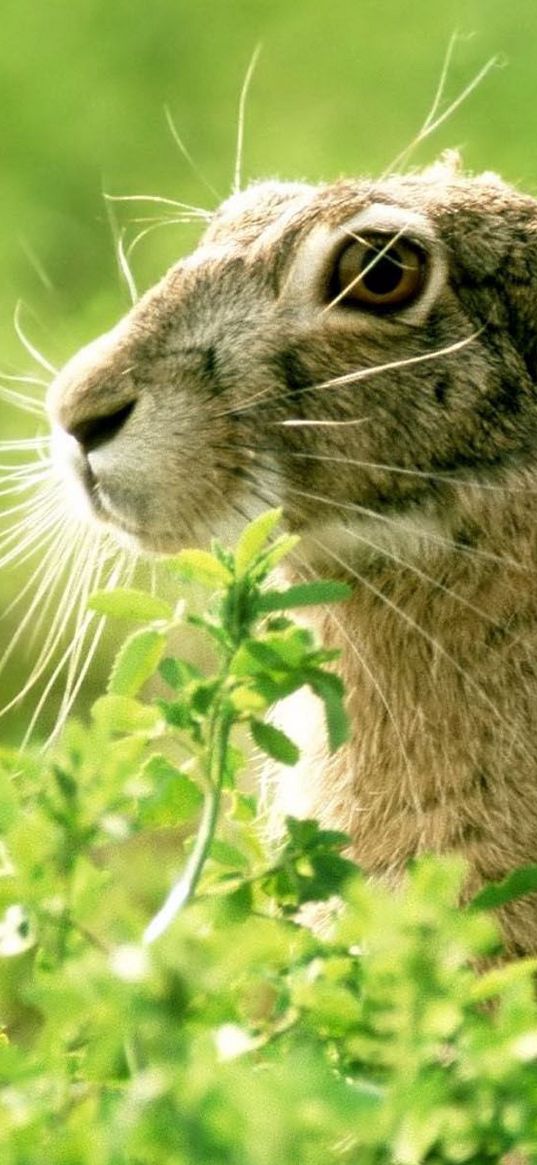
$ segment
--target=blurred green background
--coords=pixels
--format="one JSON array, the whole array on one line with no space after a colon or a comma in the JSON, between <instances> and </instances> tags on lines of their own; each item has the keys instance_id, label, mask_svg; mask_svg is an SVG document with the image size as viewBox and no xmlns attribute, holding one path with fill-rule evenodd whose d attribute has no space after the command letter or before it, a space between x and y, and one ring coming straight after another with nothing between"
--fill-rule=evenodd
<instances>
[{"instance_id":1,"label":"blurred green background","mask_svg":"<svg viewBox=\"0 0 537 1165\"><path fill-rule=\"evenodd\" d=\"M208 183L223 197L229 192L233 176L239 92L256 44L263 47L246 107L244 179L275 175L319 180L345 174L382 172L416 134L431 104L451 35L460 33L448 77L446 99L455 98L493 55L500 61L459 110L412 156L412 165L430 160L445 146L460 146L469 170L494 169L532 193L537 187L536 125L537 117L537 5L534 0L446 0L441 6L428 0L235 0L2 0L0 19L0 370L27 373L37 370L14 334L13 309L20 299L25 330L54 365L59 365L82 343L112 324L128 305L127 291L118 273L112 231L102 194L157 194L212 208L215 197L182 157L166 123L163 107L168 106L181 137ZM132 261L141 290L196 242L197 227L175 225L153 231L138 245ZM21 649L0 680L0 703L20 684L36 646ZM36 420L0 405L0 438L35 433ZM25 582L31 564L2 572L1 604L5 607ZM120 227L137 233L129 218L155 214L155 207L114 204ZM18 735L36 696L0 723L0 736ZM10 615L0 623L0 644L8 643L14 626ZM100 680L98 666L85 689L89 700ZM54 701L42 721L44 730L54 717Z\"/></svg>"}]
</instances>

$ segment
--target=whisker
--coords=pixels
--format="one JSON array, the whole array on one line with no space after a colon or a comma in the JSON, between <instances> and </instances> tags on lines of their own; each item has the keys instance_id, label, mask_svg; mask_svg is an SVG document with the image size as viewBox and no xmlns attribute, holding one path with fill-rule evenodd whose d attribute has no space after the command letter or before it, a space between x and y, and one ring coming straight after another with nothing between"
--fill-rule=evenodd
<instances>
[{"instance_id":1,"label":"whisker","mask_svg":"<svg viewBox=\"0 0 537 1165\"><path fill-rule=\"evenodd\" d=\"M129 259L136 248L144 238L153 232L163 227L185 224L189 224L195 220L187 216L176 216L171 218L160 219L151 223L148 227L138 232L134 238L129 244L126 254Z\"/></svg>"},{"instance_id":2,"label":"whisker","mask_svg":"<svg viewBox=\"0 0 537 1165\"><path fill-rule=\"evenodd\" d=\"M25 613L22 622L17 629L17 634L20 627L25 626L31 615L35 606L40 612L38 623L42 621L52 597L53 584L58 577L58 563L62 558L61 552L63 548L61 537L56 537L51 543L47 551L39 560L35 569L27 580L24 586L16 595L7 607L3 608L0 617L0 622L9 616L36 585L40 575L43 574L43 578L32 600L32 605ZM72 543L71 533L66 531L64 541L69 547ZM47 599L44 608L39 604L42 596L41 586Z\"/></svg>"},{"instance_id":3,"label":"whisker","mask_svg":"<svg viewBox=\"0 0 537 1165\"><path fill-rule=\"evenodd\" d=\"M62 593L46 637L26 683L0 711L0 716L4 715L20 702L35 686L46 670L60 643L73 608L78 588L74 591L74 598L70 596L68 587ZM0 661L0 670L5 668L7 662L12 654L35 611L39 609L39 616L33 633L38 631L55 597L56 585L60 580L57 569L57 561L51 560L48 564L24 619L16 630ZM54 552L58 553L69 540L65 538L53 541L46 558ZM74 544L78 549L80 542L79 537ZM66 563L69 557L69 552L66 557Z\"/></svg>"},{"instance_id":4,"label":"whisker","mask_svg":"<svg viewBox=\"0 0 537 1165\"><path fill-rule=\"evenodd\" d=\"M356 657L361 668L366 674L382 704L391 723L396 736L409 781L409 785L417 812L420 813L423 809L414 789L413 772L411 763L397 719L383 690L358 645L348 632L342 620L336 613L333 607L323 605L323 609L328 617L336 625L339 636L343 638L351 651ZM293 569L303 578L315 578L315 572L309 567L307 573L297 568L293 561Z\"/></svg>"},{"instance_id":5,"label":"whisker","mask_svg":"<svg viewBox=\"0 0 537 1165\"><path fill-rule=\"evenodd\" d=\"M75 661L72 670L73 676L72 681L68 678L55 732L62 728L65 721L70 712L80 690L93 659L106 624L106 617L99 617L90 645L87 649L82 667L78 670L78 660ZM114 590L122 581L125 586L130 586L137 562L127 565L125 556L121 555L108 579L104 585L104 590ZM85 600L86 605L90 593L100 585L101 563L94 578L90 580L89 592ZM88 619L88 631L91 627L92 621Z\"/></svg>"},{"instance_id":6,"label":"whisker","mask_svg":"<svg viewBox=\"0 0 537 1165\"><path fill-rule=\"evenodd\" d=\"M35 449L36 448L50 445L50 435L45 436L39 436L24 438L19 438L8 440L0 440L0 453L11 452L16 452Z\"/></svg>"},{"instance_id":7,"label":"whisker","mask_svg":"<svg viewBox=\"0 0 537 1165\"><path fill-rule=\"evenodd\" d=\"M43 506L40 500L34 497L30 497L23 501L0 511L0 522L14 514L30 510L29 518L32 520L35 519L36 512L39 513ZM47 499L55 508L57 500ZM18 531L21 527L17 523L14 529ZM13 528L10 525L10 533ZM49 507L47 503L47 513Z\"/></svg>"},{"instance_id":8,"label":"whisker","mask_svg":"<svg viewBox=\"0 0 537 1165\"><path fill-rule=\"evenodd\" d=\"M17 304L14 315L14 325L16 333L21 343L26 350L39 365L54 376L59 372L28 339L22 329L20 321L20 315L22 308L21 300Z\"/></svg>"},{"instance_id":9,"label":"whisker","mask_svg":"<svg viewBox=\"0 0 537 1165\"><path fill-rule=\"evenodd\" d=\"M44 472L46 468L50 469L52 462L50 457L43 459L39 456L39 450L37 450L38 456L29 461L21 464L16 462L5 463L0 464L0 471L3 471L11 477L22 476L32 476L34 473L40 475Z\"/></svg>"},{"instance_id":10,"label":"whisker","mask_svg":"<svg viewBox=\"0 0 537 1165\"><path fill-rule=\"evenodd\" d=\"M77 529L73 531L69 524L60 529L60 533L54 543L57 552L56 571L52 565L50 575L51 589L60 592L51 623L48 629L32 673L34 680L46 669L65 633L77 601L81 583L87 570L87 562L84 552L88 545L91 549L94 541L88 537L88 531ZM40 615L32 638L36 637L39 632L42 620ZM66 575L68 579L68 586L63 585ZM59 572L57 567L58 561L61 565Z\"/></svg>"},{"instance_id":11,"label":"whisker","mask_svg":"<svg viewBox=\"0 0 537 1165\"><path fill-rule=\"evenodd\" d=\"M70 710L89 667L98 644L105 620L100 617L96 619L94 612L88 612L87 604L90 593L95 589L99 588L106 563L106 548L98 541L90 561L80 591L80 599L75 620L74 646L69 656L62 701L53 735L61 729ZM80 656L86 641L87 633L96 622L97 628L87 652L82 668L79 668ZM116 581L121 575L123 559L121 555L112 575ZM79 628L81 635L77 635Z\"/></svg>"},{"instance_id":12,"label":"whisker","mask_svg":"<svg viewBox=\"0 0 537 1165\"><path fill-rule=\"evenodd\" d=\"M71 529L67 526L52 547L56 552L56 562L62 558L61 551L67 546L67 553L63 564L66 571L69 567L69 559L72 559L72 567L82 562L82 566L78 568L78 578L71 567L70 576L70 586L63 589L45 640L30 675L23 687L0 711L1 717L20 702L37 683L49 665L55 654L65 632L87 574L87 564L83 559L81 552L84 546L88 544L88 531L78 529L74 537ZM34 715L29 731L30 733L47 697L73 648L74 635L59 663ZM62 579L53 562L39 585L39 593L45 593L46 583L50 586L49 595L55 594L55 581L59 585ZM11 651L11 644L0 663L2 668ZM32 602L32 610L37 606L37 594ZM16 631L15 640L19 638L22 627ZM49 606L50 598L46 598L44 606Z\"/></svg>"},{"instance_id":13,"label":"whisker","mask_svg":"<svg viewBox=\"0 0 537 1165\"><path fill-rule=\"evenodd\" d=\"M371 417L364 417L360 418L347 420L320 420L293 418L282 422L276 423L281 427L340 427L357 426L362 425L370 421Z\"/></svg>"},{"instance_id":14,"label":"whisker","mask_svg":"<svg viewBox=\"0 0 537 1165\"><path fill-rule=\"evenodd\" d=\"M221 197L196 164L178 132L169 107L165 104L164 109L165 117L169 130L174 141L178 148L190 167L192 171L205 187L215 198L220 203Z\"/></svg>"},{"instance_id":15,"label":"whisker","mask_svg":"<svg viewBox=\"0 0 537 1165\"><path fill-rule=\"evenodd\" d=\"M361 271L327 304L321 310L321 317L345 298L351 290L361 282L404 234L410 224L406 223L399 228L395 234L388 239L382 248L375 252L373 257ZM371 246L370 241L350 230L344 232L351 238L367 247Z\"/></svg>"},{"instance_id":16,"label":"whisker","mask_svg":"<svg viewBox=\"0 0 537 1165\"><path fill-rule=\"evenodd\" d=\"M37 416L42 417L45 411L43 402L26 396L18 391L0 385L0 399L13 406L21 410Z\"/></svg>"},{"instance_id":17,"label":"whisker","mask_svg":"<svg viewBox=\"0 0 537 1165\"><path fill-rule=\"evenodd\" d=\"M293 391L292 397L296 396L297 392L306 392L319 391L348 384L352 384L382 373L431 361L458 352L472 343L486 330L484 325L463 339L435 350L399 360L389 361L385 363L362 369L336 377L318 384Z\"/></svg>"},{"instance_id":18,"label":"whisker","mask_svg":"<svg viewBox=\"0 0 537 1165\"><path fill-rule=\"evenodd\" d=\"M136 225L147 223L148 224L169 225L191 223L199 224L199 216L195 216L185 213L180 215L168 213L159 215L145 215L130 217L128 223Z\"/></svg>"},{"instance_id":19,"label":"whisker","mask_svg":"<svg viewBox=\"0 0 537 1165\"><path fill-rule=\"evenodd\" d=\"M478 86L490 71L501 64L501 58L497 55L490 58L474 77L442 113L438 113L445 89L449 70L455 46L460 34L454 33L450 39L442 67L439 81L431 109L417 134L406 148L397 155L383 172L380 178L381 182L391 174L401 169L414 151L442 125L445 121L449 119Z\"/></svg>"},{"instance_id":20,"label":"whisker","mask_svg":"<svg viewBox=\"0 0 537 1165\"><path fill-rule=\"evenodd\" d=\"M261 44L258 44L254 50L245 76L240 95L239 102L236 147L234 174L232 189L233 193L238 193L241 189L245 117L246 103L250 86L257 64L261 50Z\"/></svg>"},{"instance_id":21,"label":"whisker","mask_svg":"<svg viewBox=\"0 0 537 1165\"><path fill-rule=\"evenodd\" d=\"M18 374L8 373L4 371L0 371L0 379L48 388L50 383L50 381L28 374Z\"/></svg>"},{"instance_id":22,"label":"whisker","mask_svg":"<svg viewBox=\"0 0 537 1165\"><path fill-rule=\"evenodd\" d=\"M132 306L138 301L138 294L135 282L124 248L123 241L124 233L119 229L113 205L103 192L103 197L105 206L105 210L113 241L116 262L120 278L126 285Z\"/></svg>"},{"instance_id":23,"label":"whisker","mask_svg":"<svg viewBox=\"0 0 537 1165\"><path fill-rule=\"evenodd\" d=\"M68 645L56 665L42 693L34 711L23 740L22 747L26 747L35 727L36 723L47 700L58 678L69 661L73 652L78 649L80 639L84 639L88 625L94 618L94 612L86 612L86 616L81 621L77 621L77 625ZM81 603L87 601L91 588L90 584L93 573L92 569L88 578L88 570L84 572L78 594ZM76 603L76 598L75 603L69 609L67 617L68 619ZM92 568L94 561L90 559ZM49 663L50 655L46 662Z\"/></svg>"},{"instance_id":24,"label":"whisker","mask_svg":"<svg viewBox=\"0 0 537 1165\"><path fill-rule=\"evenodd\" d=\"M55 508L53 504L44 509L40 522L36 522L34 515L30 514L25 520L18 523L16 527L9 530L0 540L0 551L2 555L0 559L0 570L12 562L18 560L20 565L26 560L24 554L30 547L37 549L43 535L53 524L51 520ZM21 539L21 535L26 528L29 532ZM12 550L6 549L12 545Z\"/></svg>"},{"instance_id":25,"label":"whisker","mask_svg":"<svg viewBox=\"0 0 537 1165\"><path fill-rule=\"evenodd\" d=\"M165 197L152 195L110 195L104 191L104 198L112 202L150 202L186 211L194 216L203 219L208 219L212 218L212 213L196 206Z\"/></svg>"},{"instance_id":26,"label":"whisker","mask_svg":"<svg viewBox=\"0 0 537 1165\"><path fill-rule=\"evenodd\" d=\"M0 659L0 672L4 670L5 666L36 611L39 612L37 623L33 627L33 639L39 631L55 595L55 584L59 582L58 562L63 556L63 548L70 549L69 534L64 531L64 536L51 539L48 549L23 589L3 612L1 618L8 617L17 606L21 599L32 587L36 587L35 593L29 606ZM59 608L56 608L53 620L32 671L32 676L37 679L46 665L50 656L48 645L54 634L54 628L59 616ZM62 596L62 603L66 602L66 591ZM43 669L39 666L44 659ZM66 561L70 555L66 554Z\"/></svg>"},{"instance_id":27,"label":"whisker","mask_svg":"<svg viewBox=\"0 0 537 1165\"><path fill-rule=\"evenodd\" d=\"M335 510L340 509L360 514L397 528L402 531L416 536L416 529L400 520L356 503L344 502L328 498L322 495L288 486L288 492L330 506ZM468 546L462 543L424 529L419 531L420 536L451 550L455 549L459 552L494 563L509 567L522 573L533 573L532 569L513 559L478 548ZM269 466L265 468L270 472Z\"/></svg>"},{"instance_id":28,"label":"whisker","mask_svg":"<svg viewBox=\"0 0 537 1165\"><path fill-rule=\"evenodd\" d=\"M453 354L466 347L477 339L485 329L485 325L461 340L429 352L356 370L317 384L305 386L286 393L274 393L271 387L262 390L242 403L215 415L215 419L227 416L245 413L253 407L257 407L260 400L271 402L295 399L298 394L316 392L347 385L352 385L382 373L420 364ZM277 426L289 426L289 420L273 422ZM336 422L341 425L355 425L357 420ZM302 420L294 420L295 425L303 424ZM324 421L314 422L322 426ZM360 423L364 423L364 419L360 417ZM308 424L315 423L307 420Z\"/></svg>"},{"instance_id":29,"label":"whisker","mask_svg":"<svg viewBox=\"0 0 537 1165\"><path fill-rule=\"evenodd\" d=\"M4 497L25 492L30 489L34 490L42 483L43 477L47 477L49 473L38 476L33 476L26 480L17 479L15 483L4 487L2 478L0 478L0 497ZM0 509L0 522L2 517L2 512Z\"/></svg>"},{"instance_id":30,"label":"whisker","mask_svg":"<svg viewBox=\"0 0 537 1165\"><path fill-rule=\"evenodd\" d=\"M117 242L117 250L118 266L127 286L133 307L138 302L139 296L134 276L130 267L127 255L126 255L123 242L125 232L121 232L118 237Z\"/></svg>"},{"instance_id":31,"label":"whisker","mask_svg":"<svg viewBox=\"0 0 537 1165\"><path fill-rule=\"evenodd\" d=\"M97 552L104 549L104 556L97 553L85 578L80 593L79 616L76 621L76 629L71 643L59 663L41 698L41 706L45 702L52 687L67 661L69 669L64 694L55 726L44 747L49 745L62 729L80 689L93 659L106 624L106 617L96 617L95 612L87 611L87 601L92 590L101 585L101 577L106 561L106 546L97 548ZM104 585L105 590L114 590L120 581L125 565L125 555L120 555ZM84 662L77 675L78 662L88 632L96 622L91 642L86 651ZM41 710L38 704L28 730L28 735L32 732ZM126 573L126 586L130 583L135 565L131 565Z\"/></svg>"},{"instance_id":32,"label":"whisker","mask_svg":"<svg viewBox=\"0 0 537 1165\"><path fill-rule=\"evenodd\" d=\"M317 461L352 465L360 468L378 470L426 480L431 480L461 487L468 487L501 493L522 493L526 494L537 492L537 487L522 485L518 486L500 485L494 483L484 482L473 479L461 478L442 471L426 471L384 463L372 462L359 459L349 458L342 455L327 455L296 451L290 451L287 455L295 459L304 459ZM300 421L290 421L289 425L300 424Z\"/></svg>"},{"instance_id":33,"label":"whisker","mask_svg":"<svg viewBox=\"0 0 537 1165\"><path fill-rule=\"evenodd\" d=\"M413 573L419 578L453 598L463 606L493 626L498 628L499 624L496 619L451 588L444 584L439 580L428 574L416 565L411 563L385 547L381 547L370 539L347 527L346 532L350 537L387 557L392 561Z\"/></svg>"},{"instance_id":34,"label":"whisker","mask_svg":"<svg viewBox=\"0 0 537 1165\"><path fill-rule=\"evenodd\" d=\"M354 569L335 552L313 537L313 542L325 553L361 583L367 589L417 633L426 642L431 646L434 652L438 651L463 678L468 685L491 711L503 726L512 734L512 726L504 717L496 705L474 679L472 675L459 663L443 645L402 608L359 572Z\"/></svg>"},{"instance_id":35,"label":"whisker","mask_svg":"<svg viewBox=\"0 0 537 1165\"><path fill-rule=\"evenodd\" d=\"M26 238L20 234L19 241L22 249L28 261L47 292L52 292L55 290L54 285L37 253Z\"/></svg>"}]
</instances>

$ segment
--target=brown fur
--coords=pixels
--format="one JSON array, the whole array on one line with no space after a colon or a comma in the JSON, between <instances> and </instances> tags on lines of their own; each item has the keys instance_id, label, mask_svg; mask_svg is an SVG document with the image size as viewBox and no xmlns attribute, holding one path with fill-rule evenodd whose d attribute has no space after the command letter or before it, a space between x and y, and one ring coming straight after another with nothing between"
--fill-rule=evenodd
<instances>
[{"instance_id":1,"label":"brown fur","mask_svg":"<svg viewBox=\"0 0 537 1165\"><path fill-rule=\"evenodd\" d=\"M283 711L292 736L304 735L306 753L296 773L287 770L280 780L279 804L350 832L355 859L369 872L395 878L411 856L429 849L462 851L471 865L471 888L537 859L537 624L535 507L537 497L537 204L490 175L468 178L447 167L379 182L345 181L319 188L264 182L225 202L193 257L177 264L113 331L73 359L54 384L49 402L61 458L83 482L98 518L153 550L172 550L273 502L282 504L287 525L304 535L294 574L344 575L355 584L349 603L313 618L326 642L340 646L353 730L352 743L328 760L314 699ZM355 229L401 231L428 251L431 274L422 298L409 308L385 317L339 305L327 310L325 288L335 248ZM506 939L512 953L537 951L537 905L529 897L501 912ZM284 425L287 420L362 422L348 425ZM316 387L355 372L356 381Z\"/></svg>"}]
</instances>

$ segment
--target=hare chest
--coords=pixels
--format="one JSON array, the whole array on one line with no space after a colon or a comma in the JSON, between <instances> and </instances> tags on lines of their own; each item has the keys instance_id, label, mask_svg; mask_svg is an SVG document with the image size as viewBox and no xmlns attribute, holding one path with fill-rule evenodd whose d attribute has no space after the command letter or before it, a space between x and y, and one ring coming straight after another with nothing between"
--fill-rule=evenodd
<instances>
[{"instance_id":1,"label":"hare chest","mask_svg":"<svg viewBox=\"0 0 537 1165\"><path fill-rule=\"evenodd\" d=\"M355 594L346 611L322 615L318 624L324 639L341 649L340 670L346 684L351 730L351 741L333 757L327 753L321 703L306 690L289 699L282 708L281 723L302 749L299 765L278 773L276 803L280 814L317 818L325 827L344 830L350 837L350 854L365 871L397 884L409 859L425 851L461 853L469 864L467 891L470 896L485 881L502 879L512 868L537 862L537 646L532 611L520 612L516 630L478 621L471 608L454 610L455 600L440 601L414 587L411 596L398 595L390 607L372 594ZM537 950L537 902L530 897L504 908L501 920L508 948L518 954Z\"/></svg>"}]
</instances>

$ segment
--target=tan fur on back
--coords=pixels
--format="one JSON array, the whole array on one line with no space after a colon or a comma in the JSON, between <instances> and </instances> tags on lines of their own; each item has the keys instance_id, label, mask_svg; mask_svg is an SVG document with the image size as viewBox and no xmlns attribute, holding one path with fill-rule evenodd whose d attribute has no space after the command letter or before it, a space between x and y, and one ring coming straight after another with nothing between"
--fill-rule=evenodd
<instances>
[{"instance_id":1,"label":"tan fur on back","mask_svg":"<svg viewBox=\"0 0 537 1165\"><path fill-rule=\"evenodd\" d=\"M325 642L340 647L353 732L351 744L329 760L315 698L302 694L281 712L291 735L305 746L299 767L280 775L277 796L280 810L313 816L350 834L354 858L370 873L395 881L409 859L426 850L462 852L470 863L469 891L517 866L537 862L537 540L537 204L491 175L469 178L443 166L381 182L349 180L321 188L266 182L235 196L220 208L195 254L177 264L113 331L80 353L60 375L49 397L59 461L82 484L98 519L150 550L165 551L211 536L277 502L288 526L304 536L292 570L295 578L344 576L354 584L351 601L312 618ZM342 245L371 234L407 239L427 256L427 275L421 293L399 311L383 315L331 302L326 289ZM529 897L501 912L510 952L537 951L537 905Z\"/></svg>"}]
</instances>

